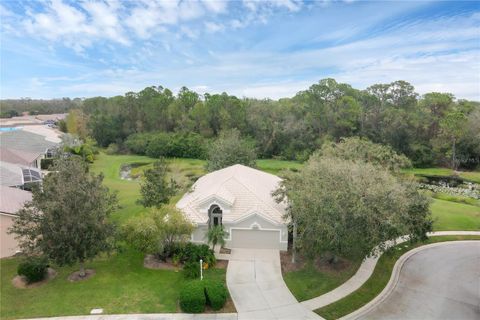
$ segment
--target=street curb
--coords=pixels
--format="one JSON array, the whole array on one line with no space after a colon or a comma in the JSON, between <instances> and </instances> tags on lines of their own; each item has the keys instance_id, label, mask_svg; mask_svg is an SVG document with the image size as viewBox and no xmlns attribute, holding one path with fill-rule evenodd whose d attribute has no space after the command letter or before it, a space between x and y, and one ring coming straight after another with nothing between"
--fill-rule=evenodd
<instances>
[{"instance_id":1,"label":"street curb","mask_svg":"<svg viewBox=\"0 0 480 320\"><path fill-rule=\"evenodd\" d=\"M362 307L351 313L338 319L340 320L350 320L357 319L363 316L372 310L380 304L392 293L396 286L399 280L401 272L403 268L405 263L413 256L418 253L422 251L441 246L452 245L460 243L475 243L480 242L477 240L455 240L449 241L435 243L422 246L418 247L407 252L399 258L395 264L389 281L383 290L372 300Z\"/></svg>"}]
</instances>

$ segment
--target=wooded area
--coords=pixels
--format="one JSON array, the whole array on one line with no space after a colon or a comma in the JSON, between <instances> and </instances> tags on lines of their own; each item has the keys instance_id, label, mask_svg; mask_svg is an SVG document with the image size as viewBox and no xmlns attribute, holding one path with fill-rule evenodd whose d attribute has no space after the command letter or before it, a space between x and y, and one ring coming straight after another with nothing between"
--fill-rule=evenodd
<instances>
[{"instance_id":1,"label":"wooded area","mask_svg":"<svg viewBox=\"0 0 480 320\"><path fill-rule=\"evenodd\" d=\"M226 93L200 95L184 87L175 96L171 90L161 87L148 87L139 92L128 92L124 96L88 98L82 101L80 108L72 113L67 121L68 131L84 137L89 134L100 146L106 147L113 143L120 149L127 149L135 153L157 156L174 156L198 158L205 157L206 147L209 140L218 136L222 130L238 129L244 139L252 141L260 158L277 158L305 161L311 153L328 141L337 142L344 137L357 136L366 138L374 142L389 145L396 151L407 156L415 166L442 165L457 168L473 169L480 163L480 103L466 100L456 100L452 94L431 92L420 96L409 82L397 81L387 84L375 84L364 90L358 90L347 84L337 82L333 79L323 79L306 90L298 92L294 97L277 100L241 99Z\"/></svg>"}]
</instances>

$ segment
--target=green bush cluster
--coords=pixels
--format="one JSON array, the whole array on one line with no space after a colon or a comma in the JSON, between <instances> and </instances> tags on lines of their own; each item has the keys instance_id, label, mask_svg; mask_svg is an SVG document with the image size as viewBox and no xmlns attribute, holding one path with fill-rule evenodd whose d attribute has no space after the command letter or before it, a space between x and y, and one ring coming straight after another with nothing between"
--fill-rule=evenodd
<instances>
[{"instance_id":1,"label":"green bush cluster","mask_svg":"<svg viewBox=\"0 0 480 320\"><path fill-rule=\"evenodd\" d=\"M125 142L125 146L132 152L136 154L145 155L155 158L164 157L193 158L204 159L206 146L205 139L199 134L189 132L181 133L177 132L175 133L157 132L155 133L138 133L130 135Z\"/></svg>"},{"instance_id":2,"label":"green bush cluster","mask_svg":"<svg viewBox=\"0 0 480 320\"><path fill-rule=\"evenodd\" d=\"M188 283L181 289L180 294L180 306L183 311L189 313L200 313L205 310L206 300L204 285L201 280L196 280Z\"/></svg>"},{"instance_id":3,"label":"green bush cluster","mask_svg":"<svg viewBox=\"0 0 480 320\"><path fill-rule=\"evenodd\" d=\"M200 266L199 261L195 262L196 261L189 261L185 263L183 267L183 273L186 278L193 279L198 279L200 276Z\"/></svg>"},{"instance_id":4,"label":"green bush cluster","mask_svg":"<svg viewBox=\"0 0 480 320\"><path fill-rule=\"evenodd\" d=\"M200 259L201 259L210 266L214 266L216 262L216 259L213 251L208 245L204 244L199 245L191 243L187 243L184 247L180 249L180 261L184 263L192 261L198 263Z\"/></svg>"},{"instance_id":5,"label":"green bush cluster","mask_svg":"<svg viewBox=\"0 0 480 320\"><path fill-rule=\"evenodd\" d=\"M225 304L228 296L228 292L224 284L218 281L213 281L209 280L205 282L205 292L207 303L213 310L220 310Z\"/></svg>"},{"instance_id":6,"label":"green bush cluster","mask_svg":"<svg viewBox=\"0 0 480 320\"><path fill-rule=\"evenodd\" d=\"M54 163L55 158L43 158L45 159L41 159L40 166L42 170L48 170Z\"/></svg>"},{"instance_id":7,"label":"green bush cluster","mask_svg":"<svg viewBox=\"0 0 480 320\"><path fill-rule=\"evenodd\" d=\"M205 305L209 306L215 311L222 309L226 302L228 296L228 292L224 284L218 281L208 280L200 281L202 280L196 280L188 283L181 289L180 296L180 306L183 311L189 313L199 313L205 311Z\"/></svg>"},{"instance_id":8,"label":"green bush cluster","mask_svg":"<svg viewBox=\"0 0 480 320\"><path fill-rule=\"evenodd\" d=\"M32 283L37 282L42 280L46 277L48 265L48 260L44 257L29 257L18 265L17 270L18 275L24 276L27 280L28 283Z\"/></svg>"}]
</instances>

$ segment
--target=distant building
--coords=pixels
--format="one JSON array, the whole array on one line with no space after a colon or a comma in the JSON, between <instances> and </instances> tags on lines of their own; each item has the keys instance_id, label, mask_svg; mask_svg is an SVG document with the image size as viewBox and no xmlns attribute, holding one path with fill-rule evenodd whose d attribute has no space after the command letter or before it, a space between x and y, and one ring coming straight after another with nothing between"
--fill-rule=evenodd
<instances>
[{"instance_id":1,"label":"distant building","mask_svg":"<svg viewBox=\"0 0 480 320\"><path fill-rule=\"evenodd\" d=\"M20 189L3 186L0 186L0 258L7 257L13 255L19 251L18 244L15 239L15 235L7 234L8 229L12 226L17 213L21 209L22 209L25 203L31 201L32 197L31 193Z\"/></svg>"}]
</instances>

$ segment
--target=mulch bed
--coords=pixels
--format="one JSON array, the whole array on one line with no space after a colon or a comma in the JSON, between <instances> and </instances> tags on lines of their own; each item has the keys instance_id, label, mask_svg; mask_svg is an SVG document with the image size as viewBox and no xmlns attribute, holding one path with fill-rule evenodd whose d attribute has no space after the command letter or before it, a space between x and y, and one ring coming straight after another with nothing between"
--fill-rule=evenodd
<instances>
[{"instance_id":1,"label":"mulch bed","mask_svg":"<svg viewBox=\"0 0 480 320\"><path fill-rule=\"evenodd\" d=\"M29 284L27 282L25 277L19 275L15 276L12 280L12 285L17 288L24 289L28 288L32 288L40 286L48 282L56 277L57 273L54 269L48 267L47 271L47 275L45 279L41 281Z\"/></svg>"},{"instance_id":2,"label":"mulch bed","mask_svg":"<svg viewBox=\"0 0 480 320\"><path fill-rule=\"evenodd\" d=\"M83 281L88 279L94 276L96 272L95 270L91 269L86 269L85 272L85 276L83 277L80 276L80 271L76 271L69 275L68 280L71 282Z\"/></svg>"},{"instance_id":3,"label":"mulch bed","mask_svg":"<svg viewBox=\"0 0 480 320\"><path fill-rule=\"evenodd\" d=\"M159 259L153 255L150 255L150 254L145 256L144 261L144 267L150 269L172 270L178 270L182 268L182 266L180 265L174 265L171 260L172 259L167 259L167 261L164 261Z\"/></svg>"},{"instance_id":4,"label":"mulch bed","mask_svg":"<svg viewBox=\"0 0 480 320\"><path fill-rule=\"evenodd\" d=\"M215 268L222 269L226 269L228 265L228 260L217 260L215 266Z\"/></svg>"},{"instance_id":5,"label":"mulch bed","mask_svg":"<svg viewBox=\"0 0 480 320\"><path fill-rule=\"evenodd\" d=\"M328 259L323 258L319 258L314 261L314 265L317 270L324 272L331 272L335 273L349 268L352 264L352 262L348 260L339 257L337 263L333 264L328 261ZM282 274L284 274L293 271L297 271L303 269L307 263L306 259L298 254L297 253L296 259L296 263L291 263L291 251L284 252L280 252Z\"/></svg>"}]
</instances>

